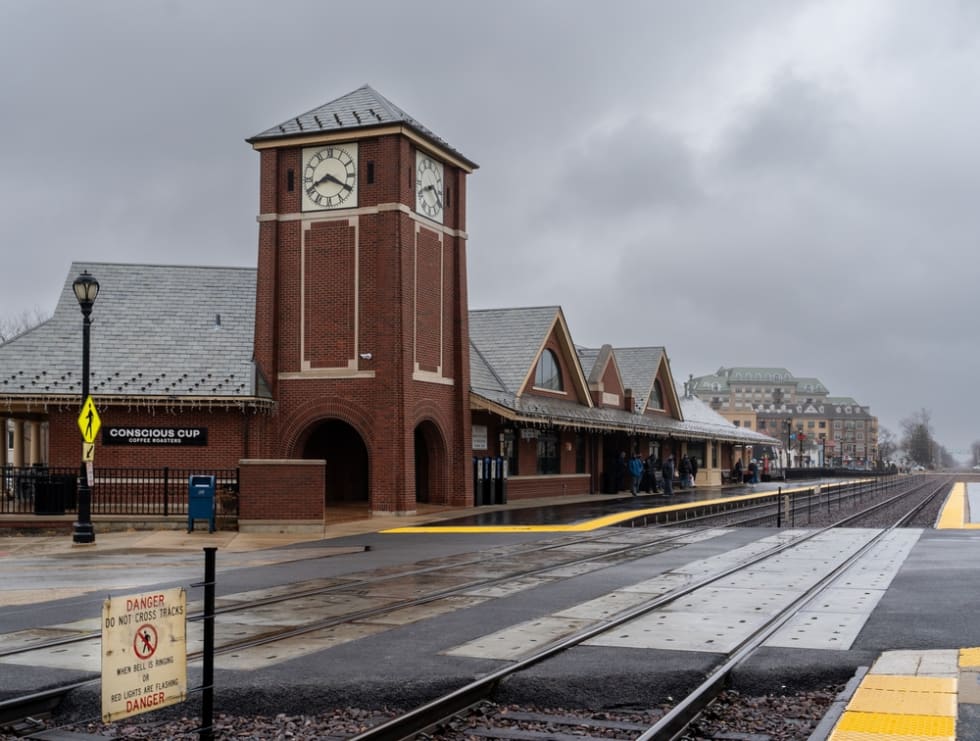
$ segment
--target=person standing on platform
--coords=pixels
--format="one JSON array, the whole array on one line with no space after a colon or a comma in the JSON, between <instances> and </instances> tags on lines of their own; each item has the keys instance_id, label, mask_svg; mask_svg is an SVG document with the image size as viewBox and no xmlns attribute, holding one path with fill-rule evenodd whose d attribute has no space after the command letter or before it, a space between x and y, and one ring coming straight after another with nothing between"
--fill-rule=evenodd
<instances>
[{"instance_id":1,"label":"person standing on platform","mask_svg":"<svg viewBox=\"0 0 980 741\"><path fill-rule=\"evenodd\" d=\"M695 455L690 458L691 477L690 478L690 486L694 488L696 480L696 476L698 469L698 461Z\"/></svg>"},{"instance_id":2,"label":"person standing on platform","mask_svg":"<svg viewBox=\"0 0 980 741\"><path fill-rule=\"evenodd\" d=\"M679 476L679 482L681 489L686 488L689 484L691 469L691 463L689 458L686 454L681 457L678 470Z\"/></svg>"},{"instance_id":3,"label":"person standing on platform","mask_svg":"<svg viewBox=\"0 0 980 741\"><path fill-rule=\"evenodd\" d=\"M749 464L748 469L750 476L750 483L755 484L759 482L758 473L758 467L755 459L751 459Z\"/></svg>"},{"instance_id":4,"label":"person standing on platform","mask_svg":"<svg viewBox=\"0 0 980 741\"><path fill-rule=\"evenodd\" d=\"M740 458L736 460L733 470L733 482L740 484L744 483L743 479L742 470L742 462Z\"/></svg>"},{"instance_id":5,"label":"person standing on platform","mask_svg":"<svg viewBox=\"0 0 980 741\"><path fill-rule=\"evenodd\" d=\"M674 461L672 455L668 455L668 457L664 463L662 468L664 492L666 496L671 496L672 494L674 469Z\"/></svg>"},{"instance_id":6,"label":"person standing on platform","mask_svg":"<svg viewBox=\"0 0 980 741\"><path fill-rule=\"evenodd\" d=\"M658 491L657 477L659 470L658 462L655 455L651 454L648 458L646 463L648 475L648 493L657 493Z\"/></svg>"},{"instance_id":7,"label":"person standing on platform","mask_svg":"<svg viewBox=\"0 0 980 741\"><path fill-rule=\"evenodd\" d=\"M643 473L643 463L639 454L634 454L629 462L629 472L631 476L631 492L632 496L637 496Z\"/></svg>"},{"instance_id":8,"label":"person standing on platform","mask_svg":"<svg viewBox=\"0 0 980 741\"><path fill-rule=\"evenodd\" d=\"M628 466L626 458L626 452L622 451L617 460L614 474L615 478L614 483L614 493L618 493L624 490L625 482L625 478L628 472Z\"/></svg>"}]
</instances>

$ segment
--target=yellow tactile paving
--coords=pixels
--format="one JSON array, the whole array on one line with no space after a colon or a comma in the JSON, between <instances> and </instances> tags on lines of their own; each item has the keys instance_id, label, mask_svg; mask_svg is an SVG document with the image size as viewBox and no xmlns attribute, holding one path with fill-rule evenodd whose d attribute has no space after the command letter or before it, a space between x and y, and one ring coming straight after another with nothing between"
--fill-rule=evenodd
<instances>
[{"instance_id":1,"label":"yellow tactile paving","mask_svg":"<svg viewBox=\"0 0 980 741\"><path fill-rule=\"evenodd\" d=\"M876 714L891 714L898 710L905 714L913 716L949 716L955 718L957 710L957 697L956 693L921 691L911 689L899 690L883 690L866 688L862 683L846 707L848 711ZM909 677L908 680L917 680L917 677Z\"/></svg>"},{"instance_id":2,"label":"yellow tactile paving","mask_svg":"<svg viewBox=\"0 0 980 741\"><path fill-rule=\"evenodd\" d=\"M846 711L830 736L831 741L843 741L847 739L863 738L880 740L887 736L896 738L915 739L922 741L934 739L946 741L955 739L955 717L945 716L930 716L890 713L871 713ZM861 734L859 736L843 734Z\"/></svg>"},{"instance_id":3,"label":"yellow tactile paving","mask_svg":"<svg viewBox=\"0 0 980 741\"><path fill-rule=\"evenodd\" d=\"M963 482L954 483L941 512L937 525L937 529L947 529L962 528L965 523L966 517L965 493L966 488Z\"/></svg>"},{"instance_id":4,"label":"yellow tactile paving","mask_svg":"<svg viewBox=\"0 0 980 741\"><path fill-rule=\"evenodd\" d=\"M958 662L960 669L980 668L980 647L973 647L971 648L964 648L960 649Z\"/></svg>"},{"instance_id":5,"label":"yellow tactile paving","mask_svg":"<svg viewBox=\"0 0 980 741\"><path fill-rule=\"evenodd\" d=\"M972 522L968 508L968 502L966 486L965 482L957 482L952 487L938 519L935 529L980 529L980 515L977 522Z\"/></svg>"},{"instance_id":6,"label":"yellow tactile paving","mask_svg":"<svg viewBox=\"0 0 980 741\"><path fill-rule=\"evenodd\" d=\"M885 652L879 657L871 671L865 675L829 737L830 741L955 741L958 709L961 689L957 669L951 665L955 657L959 662L975 660L980 656L980 649L962 649L958 652L942 650ZM902 666L907 667L904 674L894 670Z\"/></svg>"},{"instance_id":7,"label":"yellow tactile paving","mask_svg":"<svg viewBox=\"0 0 980 741\"><path fill-rule=\"evenodd\" d=\"M957 679L950 677L915 676L902 676L875 674L868 674L861 683L860 688L885 691L897 691L931 693L947 693L955 696L957 692Z\"/></svg>"}]
</instances>

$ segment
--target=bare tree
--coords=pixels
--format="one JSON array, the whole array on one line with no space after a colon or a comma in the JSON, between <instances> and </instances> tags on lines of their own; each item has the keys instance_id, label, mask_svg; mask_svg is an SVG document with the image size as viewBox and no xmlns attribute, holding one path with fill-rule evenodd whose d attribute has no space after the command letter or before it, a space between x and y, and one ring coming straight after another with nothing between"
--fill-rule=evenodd
<instances>
[{"instance_id":1,"label":"bare tree","mask_svg":"<svg viewBox=\"0 0 980 741\"><path fill-rule=\"evenodd\" d=\"M936 443L933 438L933 432L931 422L931 413L924 408L907 418L901 420L903 434L902 441L902 446L908 458L915 463L926 467L930 467L940 462L935 454Z\"/></svg>"},{"instance_id":2,"label":"bare tree","mask_svg":"<svg viewBox=\"0 0 980 741\"><path fill-rule=\"evenodd\" d=\"M50 314L41 310L38 306L31 310L25 310L13 317L0 317L0 344L4 344L15 337L39 325L50 318Z\"/></svg>"},{"instance_id":3,"label":"bare tree","mask_svg":"<svg viewBox=\"0 0 980 741\"><path fill-rule=\"evenodd\" d=\"M885 464L892 463L896 452L898 448L894 434L887 428L880 426L878 433L878 443L879 459Z\"/></svg>"}]
</instances>

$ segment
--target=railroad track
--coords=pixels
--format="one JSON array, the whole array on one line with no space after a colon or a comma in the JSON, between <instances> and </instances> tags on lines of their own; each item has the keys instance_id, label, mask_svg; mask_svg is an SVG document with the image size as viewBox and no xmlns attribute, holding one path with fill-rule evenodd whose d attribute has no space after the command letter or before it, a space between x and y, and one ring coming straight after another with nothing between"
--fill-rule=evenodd
<instances>
[{"instance_id":1,"label":"railroad track","mask_svg":"<svg viewBox=\"0 0 980 741\"><path fill-rule=\"evenodd\" d=\"M492 698L497 688L509 678L629 622L742 570L798 547L832 529L852 525L876 511L910 495L911 489L844 518L830 526L815 531L769 551L748 562L683 587L643 605L624 612L594 627L584 630L515 663L354 737L350 741L399 741L423 734L432 738L451 739L475 735L488 738L555 738L553 727L564 722L557 718L552 721L541 719L539 723L544 729L538 733L525 731L519 736L510 735L504 728L470 723L466 714ZM685 728L729 686L732 672L805 605L818 596L842 573L892 532L912 519L934 498L948 491L949 480L928 484L930 491L913 504L891 527L883 529L858 548L846 559L827 572L798 598L770 618L730 652L693 692L681 700L652 726L632 737L642 741L666 741L679 738ZM457 735L459 726L465 727L465 736Z\"/></svg>"},{"instance_id":2,"label":"railroad track","mask_svg":"<svg viewBox=\"0 0 980 741\"><path fill-rule=\"evenodd\" d=\"M513 580L546 574L551 570L628 557L632 554L642 558L651 547L669 547L671 543L685 544L686 532L654 536L636 543L617 545L607 529L594 534L561 538L556 542L497 549L458 559L440 559L438 563L410 565L404 569L330 584L290 583L266 592L265 597L252 597L229 604L227 599L216 611L216 617L228 617L265 607L287 604L326 595L342 595L412 578L436 577L478 566L486 572L498 571L497 575L463 579L455 586L432 590L417 597L395 600L385 605L336 615L324 620L314 621L287 631L273 632L260 638L247 640L218 637L218 651L227 651L267 644L279 639L319 630L354 620L364 619L454 596ZM674 525L703 526L723 519L726 526L745 526L776 523L779 495L772 493L745 500L739 498L728 504L715 504L699 508L696 502L686 510L696 512L672 521L656 522L652 516L642 515L623 521L620 526L634 528L664 528ZM19 645L0 649L0 662L7 658L31 652L72 646L101 639L101 631L92 631L50 639L26 640ZM796 496L794 507L800 508L801 499L831 503L832 492L836 492L836 505L839 509L847 498L856 499L870 491L865 483L823 489L823 495L804 492ZM535 554L556 553L554 560L533 567L524 567L523 563ZM584 554L570 550L584 545L608 542L614 541L606 550ZM188 622L196 622L204 619L198 603L188 605ZM500 568L494 565L508 562L513 566ZM199 653L189 654L191 660L199 658Z\"/></svg>"},{"instance_id":3,"label":"railroad track","mask_svg":"<svg viewBox=\"0 0 980 741\"><path fill-rule=\"evenodd\" d=\"M267 644L355 620L362 620L409 607L426 604L482 588L541 575L553 569L593 565L601 567L604 559L619 560L650 555L651 549L662 550L688 543L691 533L659 529L635 543L621 544L615 532L605 531L593 535L559 539L545 544L495 549L496 562L507 565L492 577L467 580L450 588L436 589L412 598L395 600L381 606L344 613L287 630L278 630L252 639L219 639L218 654ZM419 564L395 573L379 574L328 586L310 587L285 586L282 594L268 596L236 607L223 607L218 616L232 616L236 613L265 606L287 604L292 600L356 591L405 580L449 573L477 565L488 571L488 558L486 551L468 559L458 559L451 563ZM50 705L62 695L86 684L97 682L98 677L33 695L30 699L32 709L26 712L25 697L0 703L0 724L35 711L39 702ZM100 639L100 633L92 633L54 641L40 642L0 652L0 658ZM546 554L555 556L544 563L531 567L523 566L529 560ZM562 549L596 545L600 550L584 554ZM621 622L643 613L641 609L621 615ZM665 602L656 600L644 609L651 610ZM745 511L742 516L754 519L762 515ZM191 660L199 657L199 653L188 655ZM574 640L561 644L574 645Z\"/></svg>"}]
</instances>

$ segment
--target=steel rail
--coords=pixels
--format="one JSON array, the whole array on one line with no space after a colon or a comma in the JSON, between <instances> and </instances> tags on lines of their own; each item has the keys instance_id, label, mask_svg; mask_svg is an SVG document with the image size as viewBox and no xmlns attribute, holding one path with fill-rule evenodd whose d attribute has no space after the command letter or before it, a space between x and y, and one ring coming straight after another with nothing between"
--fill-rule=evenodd
<instances>
[{"instance_id":1,"label":"steel rail","mask_svg":"<svg viewBox=\"0 0 980 741\"><path fill-rule=\"evenodd\" d=\"M882 529L878 534L825 576L775 617L753 633L731 652L725 662L712 672L699 686L667 713L645 733L638 737L637 741L672 741L678 738L696 717L729 685L731 673L801 609L813 600L845 571L888 535L916 515L926 505L918 503L889 527ZM847 517L830 527L838 527L857 521L889 503L879 503L862 512ZM929 501L947 487L948 482L939 485L925 501Z\"/></svg>"},{"instance_id":2,"label":"steel rail","mask_svg":"<svg viewBox=\"0 0 980 741\"><path fill-rule=\"evenodd\" d=\"M584 563L648 547L654 543L647 543L632 544L602 553L574 554L568 560L544 566L515 571L502 576L475 580L429 594L423 597L404 599L388 605L332 618L324 623L311 624L311 630L317 630L352 620L379 615L402 608L420 605L461 592L495 584L506 580L536 575L558 567ZM334 593L342 593L355 589L396 581L405 577L436 573L475 564L487 565L486 553L466 560L408 570L379 577L354 580L322 587L292 592L282 595L251 600L246 603L218 608L215 616L246 612L263 606L283 604L294 600ZM0 659L31 652L72 645L101 638L101 631L97 630L32 643L0 650ZM605 530L600 533L518 550L502 555L503 560L585 543L600 541L610 537L610 533ZM687 533L678 533L655 543L666 543L686 537ZM196 612L187 616L189 623L203 620L204 612ZM242 648L253 644L237 644L228 644L230 648ZM267 643L281 635L277 634L262 642ZM322 556L316 556L305 560L318 560Z\"/></svg>"},{"instance_id":3,"label":"steel rail","mask_svg":"<svg viewBox=\"0 0 980 741\"><path fill-rule=\"evenodd\" d=\"M415 598L401 600L391 604L362 610L273 633L262 637L229 642L215 649L217 655L267 644L352 621L372 617L408 607L422 605L480 587L542 573L571 564L586 563L656 546L668 545L687 536L685 531L658 540L628 545L603 552L574 557L552 564L513 572L489 579L480 579ZM365 579L256 600L246 604L219 609L216 614L231 614L270 604L281 604L297 599L392 581L407 577L447 570L477 563L486 563L486 556L482 556L447 564L409 570L377 578ZM37 643L0 652L0 657L28 653L101 638L101 632L94 631L86 634ZM518 550L500 555L502 559L566 547L572 545L609 539L611 534L608 528L597 534ZM15 698L0 702L0 712L11 712L22 703L43 695L59 697L74 689L100 681L97 677L55 688L23 698ZM623 614L616 622L596 629L596 634L677 598L703 584L697 583L658 598L655 602ZM760 557L704 581L708 583L781 551L807 538L778 546ZM556 651L575 644L575 635L555 647ZM199 660L203 653L199 651L188 654L189 661ZM203 616L197 612L187 620L200 620ZM548 656L528 659L534 664ZM695 501L691 508L698 508ZM590 635L579 639L586 640Z\"/></svg>"},{"instance_id":4,"label":"steel rail","mask_svg":"<svg viewBox=\"0 0 980 741\"><path fill-rule=\"evenodd\" d=\"M349 741L400 741L435 729L448 719L489 698L499 685L509 677L555 656L588 640L678 599L692 592L810 540L828 531L866 515L862 512L844 518L828 526L811 531L713 575L677 588L648 602L625 611L566 637L506 667L502 668L432 701L350 738ZM778 628L816 593L809 589L808 597L795 600L779 622ZM702 691L715 690L710 699L715 697L730 673L729 668L717 680L706 682ZM845 563L849 565L884 536L884 531L874 538ZM818 583L823 585L837 576L845 567L841 566ZM686 708L695 706L694 701L684 700L685 709L674 716L679 718Z\"/></svg>"}]
</instances>

